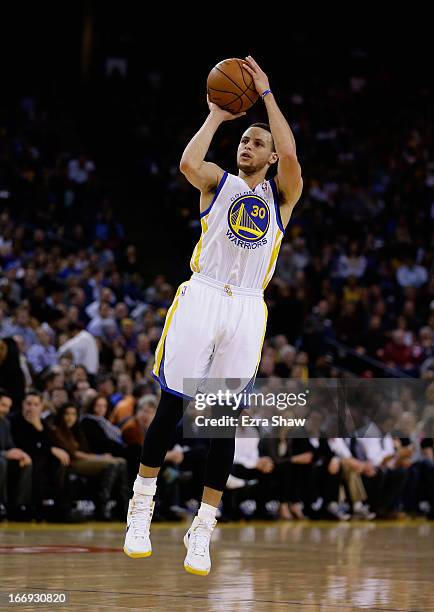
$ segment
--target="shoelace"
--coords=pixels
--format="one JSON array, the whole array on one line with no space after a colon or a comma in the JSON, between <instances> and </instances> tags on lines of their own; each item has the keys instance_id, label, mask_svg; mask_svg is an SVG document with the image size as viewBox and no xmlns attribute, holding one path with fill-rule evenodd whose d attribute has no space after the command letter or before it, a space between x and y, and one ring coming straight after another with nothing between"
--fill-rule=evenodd
<instances>
[{"instance_id":1,"label":"shoelace","mask_svg":"<svg viewBox=\"0 0 434 612\"><path fill-rule=\"evenodd\" d=\"M191 533L192 543L192 551L194 555L201 556L205 556L207 551L211 535L212 526L205 522L198 524Z\"/></svg>"},{"instance_id":2,"label":"shoelace","mask_svg":"<svg viewBox=\"0 0 434 612\"><path fill-rule=\"evenodd\" d=\"M150 523L152 516L152 512L151 503L145 500L138 498L134 503L131 515L131 525L133 532L134 537L139 537L144 539L146 533L149 529Z\"/></svg>"}]
</instances>

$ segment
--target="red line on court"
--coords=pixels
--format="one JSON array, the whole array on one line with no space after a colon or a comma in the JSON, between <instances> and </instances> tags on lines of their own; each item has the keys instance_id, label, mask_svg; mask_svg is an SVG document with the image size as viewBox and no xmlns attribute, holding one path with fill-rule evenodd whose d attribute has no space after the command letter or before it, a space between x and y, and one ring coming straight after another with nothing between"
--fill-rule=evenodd
<instances>
[{"instance_id":1,"label":"red line on court","mask_svg":"<svg viewBox=\"0 0 434 612\"><path fill-rule=\"evenodd\" d=\"M77 553L103 553L120 552L122 548L102 547L58 545L48 545L26 546L0 546L0 554L32 554L49 553L54 554Z\"/></svg>"}]
</instances>

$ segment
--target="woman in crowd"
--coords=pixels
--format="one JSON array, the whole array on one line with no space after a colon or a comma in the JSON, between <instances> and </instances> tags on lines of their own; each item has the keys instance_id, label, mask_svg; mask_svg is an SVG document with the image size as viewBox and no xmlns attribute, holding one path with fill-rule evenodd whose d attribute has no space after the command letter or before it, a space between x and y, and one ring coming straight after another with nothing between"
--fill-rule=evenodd
<instances>
[{"instance_id":1,"label":"woman in crowd","mask_svg":"<svg viewBox=\"0 0 434 612\"><path fill-rule=\"evenodd\" d=\"M97 482L95 502L96 502L95 519L102 520L111 518L108 503L110 499L115 499L117 503L116 510L116 517L120 519L125 516L128 504L128 491L124 476L124 470L119 470L120 463L114 462L112 457L106 453L98 454L90 452L88 442L78 421L78 408L73 402L67 402L60 407L56 415L51 433L52 442L57 446L64 449L70 456L70 468L72 473L87 477L97 477Z\"/></svg>"}]
</instances>

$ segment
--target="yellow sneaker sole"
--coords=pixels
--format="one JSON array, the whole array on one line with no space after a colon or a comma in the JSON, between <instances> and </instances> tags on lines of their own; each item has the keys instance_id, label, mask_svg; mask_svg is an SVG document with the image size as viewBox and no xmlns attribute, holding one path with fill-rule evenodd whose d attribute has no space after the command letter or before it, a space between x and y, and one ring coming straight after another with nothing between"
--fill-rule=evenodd
<instances>
[{"instance_id":1,"label":"yellow sneaker sole","mask_svg":"<svg viewBox=\"0 0 434 612\"><path fill-rule=\"evenodd\" d=\"M150 551L142 553L137 553L128 551L128 548L127 550L125 546L123 549L123 550L125 554L131 558L143 558L151 556L152 552L153 551Z\"/></svg>"},{"instance_id":2,"label":"yellow sneaker sole","mask_svg":"<svg viewBox=\"0 0 434 612\"><path fill-rule=\"evenodd\" d=\"M184 568L187 572L192 574L197 575L205 576L209 574L210 570L201 570L193 568L185 564L184 563Z\"/></svg>"}]
</instances>

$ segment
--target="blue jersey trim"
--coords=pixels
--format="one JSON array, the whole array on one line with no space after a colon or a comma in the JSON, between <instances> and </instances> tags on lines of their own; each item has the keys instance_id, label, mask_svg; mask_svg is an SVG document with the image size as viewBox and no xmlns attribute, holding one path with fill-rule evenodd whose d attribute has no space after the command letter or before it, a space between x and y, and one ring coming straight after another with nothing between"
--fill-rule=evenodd
<instances>
[{"instance_id":1,"label":"blue jersey trim","mask_svg":"<svg viewBox=\"0 0 434 612\"><path fill-rule=\"evenodd\" d=\"M216 192L212 201L210 205L206 210L201 213L200 214L200 218L201 218L208 214L211 210L225 183L228 175L228 171L225 171L218 185Z\"/></svg>"},{"instance_id":2,"label":"blue jersey trim","mask_svg":"<svg viewBox=\"0 0 434 612\"><path fill-rule=\"evenodd\" d=\"M278 199L277 187L274 178L271 178L269 181L272 188L275 208L276 216L277 223L282 233L285 233L285 229L282 222L280 213L280 209Z\"/></svg>"},{"instance_id":3,"label":"blue jersey trim","mask_svg":"<svg viewBox=\"0 0 434 612\"><path fill-rule=\"evenodd\" d=\"M179 392L170 388L162 382L159 376L158 376L153 372L152 371L152 376L160 385L162 389L184 399L190 400L194 399L194 398L190 396Z\"/></svg>"},{"instance_id":4,"label":"blue jersey trim","mask_svg":"<svg viewBox=\"0 0 434 612\"><path fill-rule=\"evenodd\" d=\"M164 366L165 352L167 336L164 341L163 353L162 358L160 364L159 373L159 377L163 385L167 386L167 384L164 371Z\"/></svg>"}]
</instances>

